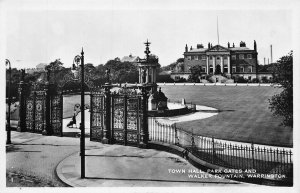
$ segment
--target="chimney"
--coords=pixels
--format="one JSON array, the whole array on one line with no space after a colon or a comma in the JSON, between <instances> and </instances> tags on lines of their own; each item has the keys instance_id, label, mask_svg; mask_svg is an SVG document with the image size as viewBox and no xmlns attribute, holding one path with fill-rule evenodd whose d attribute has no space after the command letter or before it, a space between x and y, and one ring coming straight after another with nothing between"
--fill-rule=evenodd
<instances>
[{"instance_id":1,"label":"chimney","mask_svg":"<svg viewBox=\"0 0 300 193\"><path fill-rule=\"evenodd\" d=\"M269 64L269 57L268 59L268 66Z\"/></svg>"},{"instance_id":2,"label":"chimney","mask_svg":"<svg viewBox=\"0 0 300 193\"><path fill-rule=\"evenodd\" d=\"M230 43L228 41L228 48L230 48Z\"/></svg>"},{"instance_id":3,"label":"chimney","mask_svg":"<svg viewBox=\"0 0 300 193\"><path fill-rule=\"evenodd\" d=\"M190 50L192 50L192 46L191 45Z\"/></svg>"},{"instance_id":4,"label":"chimney","mask_svg":"<svg viewBox=\"0 0 300 193\"><path fill-rule=\"evenodd\" d=\"M211 46L211 49L213 47L212 42L210 46Z\"/></svg>"},{"instance_id":5,"label":"chimney","mask_svg":"<svg viewBox=\"0 0 300 193\"><path fill-rule=\"evenodd\" d=\"M210 48L210 41L208 44L208 48Z\"/></svg>"},{"instance_id":6,"label":"chimney","mask_svg":"<svg viewBox=\"0 0 300 193\"><path fill-rule=\"evenodd\" d=\"M246 47L246 46L245 42L241 41L240 43L240 47Z\"/></svg>"},{"instance_id":7,"label":"chimney","mask_svg":"<svg viewBox=\"0 0 300 193\"><path fill-rule=\"evenodd\" d=\"M255 39L254 42L254 50L257 51L257 47Z\"/></svg>"},{"instance_id":8,"label":"chimney","mask_svg":"<svg viewBox=\"0 0 300 193\"><path fill-rule=\"evenodd\" d=\"M185 52L188 52L188 48L187 43L185 47Z\"/></svg>"},{"instance_id":9,"label":"chimney","mask_svg":"<svg viewBox=\"0 0 300 193\"><path fill-rule=\"evenodd\" d=\"M273 58L272 49L272 45L270 45L271 57L271 63L273 63Z\"/></svg>"},{"instance_id":10,"label":"chimney","mask_svg":"<svg viewBox=\"0 0 300 193\"><path fill-rule=\"evenodd\" d=\"M234 49L235 45L233 42L233 47Z\"/></svg>"},{"instance_id":11,"label":"chimney","mask_svg":"<svg viewBox=\"0 0 300 193\"><path fill-rule=\"evenodd\" d=\"M264 65L266 64L265 61L266 63L266 58L264 56Z\"/></svg>"},{"instance_id":12,"label":"chimney","mask_svg":"<svg viewBox=\"0 0 300 193\"><path fill-rule=\"evenodd\" d=\"M203 45L201 44L197 44L197 49L203 48Z\"/></svg>"}]
</instances>

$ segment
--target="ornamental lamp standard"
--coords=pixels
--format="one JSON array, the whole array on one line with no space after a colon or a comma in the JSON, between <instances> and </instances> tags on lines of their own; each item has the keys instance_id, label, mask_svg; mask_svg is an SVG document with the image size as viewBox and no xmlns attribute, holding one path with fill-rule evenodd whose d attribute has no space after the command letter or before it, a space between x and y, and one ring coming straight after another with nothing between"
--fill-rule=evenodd
<instances>
[{"instance_id":1,"label":"ornamental lamp standard","mask_svg":"<svg viewBox=\"0 0 300 193\"><path fill-rule=\"evenodd\" d=\"M8 108L7 123L6 127L7 133L7 139L6 144L11 144L11 130L10 121L11 105L11 64L9 60L7 58L5 61L6 67L7 65L9 66L8 71L9 75L8 90Z\"/></svg>"},{"instance_id":2,"label":"ornamental lamp standard","mask_svg":"<svg viewBox=\"0 0 300 193\"><path fill-rule=\"evenodd\" d=\"M81 72L81 107L80 105L81 111L81 119L80 128L81 132L80 139L80 147L81 165L81 178L85 178L85 125L84 106L84 54L83 49L82 47L81 56L79 55L75 56L74 60L73 61L73 65L71 70L76 80L79 80L79 63L81 68L80 70ZM80 63L81 61L81 65Z\"/></svg>"}]
</instances>

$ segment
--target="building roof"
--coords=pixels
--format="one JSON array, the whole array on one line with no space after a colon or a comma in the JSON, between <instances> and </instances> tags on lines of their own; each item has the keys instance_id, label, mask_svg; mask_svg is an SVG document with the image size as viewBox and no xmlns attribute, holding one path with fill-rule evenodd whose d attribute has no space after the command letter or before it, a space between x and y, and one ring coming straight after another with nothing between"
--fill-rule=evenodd
<instances>
[{"instance_id":1,"label":"building roof","mask_svg":"<svg viewBox=\"0 0 300 193\"><path fill-rule=\"evenodd\" d=\"M139 58L138 56L132 56L131 54L128 56L124 56L121 60L121 62L138 62Z\"/></svg>"},{"instance_id":2,"label":"building roof","mask_svg":"<svg viewBox=\"0 0 300 193\"><path fill-rule=\"evenodd\" d=\"M216 51L228 51L226 52L231 51L254 51L252 50L247 47L229 47L231 48L220 46L222 45L216 45L210 48L192 48L192 50L188 50L188 51L184 53L197 53L201 52L205 53L203 52Z\"/></svg>"},{"instance_id":3,"label":"building roof","mask_svg":"<svg viewBox=\"0 0 300 193\"><path fill-rule=\"evenodd\" d=\"M236 51L241 51L248 50L246 51L251 50L247 47L232 47L228 49L231 49L229 50Z\"/></svg>"},{"instance_id":4,"label":"building roof","mask_svg":"<svg viewBox=\"0 0 300 193\"><path fill-rule=\"evenodd\" d=\"M46 69L44 68L48 65L45 63L41 63L37 65L36 68L39 69Z\"/></svg>"},{"instance_id":5,"label":"building roof","mask_svg":"<svg viewBox=\"0 0 300 193\"><path fill-rule=\"evenodd\" d=\"M197 48L199 49L194 48L194 49L187 51L190 52L204 52L208 50L208 48Z\"/></svg>"}]
</instances>

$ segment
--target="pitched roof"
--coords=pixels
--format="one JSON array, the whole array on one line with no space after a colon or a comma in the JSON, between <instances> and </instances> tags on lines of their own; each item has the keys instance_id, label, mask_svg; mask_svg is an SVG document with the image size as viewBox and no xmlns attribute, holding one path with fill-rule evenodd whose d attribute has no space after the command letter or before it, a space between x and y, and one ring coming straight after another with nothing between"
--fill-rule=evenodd
<instances>
[{"instance_id":1,"label":"pitched roof","mask_svg":"<svg viewBox=\"0 0 300 193\"><path fill-rule=\"evenodd\" d=\"M46 69L44 68L48 65L45 63L41 63L37 65L36 68L39 69Z\"/></svg>"},{"instance_id":2,"label":"pitched roof","mask_svg":"<svg viewBox=\"0 0 300 193\"><path fill-rule=\"evenodd\" d=\"M190 52L204 52L208 49L206 48L197 48L199 49L194 48L194 49L187 51Z\"/></svg>"},{"instance_id":3,"label":"pitched roof","mask_svg":"<svg viewBox=\"0 0 300 193\"><path fill-rule=\"evenodd\" d=\"M130 55L128 56L124 56L121 60L121 62L138 62L139 57L138 56L134 56Z\"/></svg>"},{"instance_id":4,"label":"pitched roof","mask_svg":"<svg viewBox=\"0 0 300 193\"><path fill-rule=\"evenodd\" d=\"M249 48L245 47L232 47L228 49L230 49L230 50L235 51L239 51L242 50L240 51L245 50L251 50Z\"/></svg>"}]
</instances>

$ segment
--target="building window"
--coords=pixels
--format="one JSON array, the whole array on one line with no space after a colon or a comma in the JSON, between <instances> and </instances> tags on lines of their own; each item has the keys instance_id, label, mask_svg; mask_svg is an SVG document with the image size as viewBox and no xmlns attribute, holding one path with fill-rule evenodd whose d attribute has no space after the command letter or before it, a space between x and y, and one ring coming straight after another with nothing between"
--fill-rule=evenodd
<instances>
[{"instance_id":1,"label":"building window","mask_svg":"<svg viewBox=\"0 0 300 193\"><path fill-rule=\"evenodd\" d=\"M244 72L244 67L240 67L240 72Z\"/></svg>"},{"instance_id":2,"label":"building window","mask_svg":"<svg viewBox=\"0 0 300 193\"><path fill-rule=\"evenodd\" d=\"M210 65L209 73L213 73L213 67L214 66Z\"/></svg>"},{"instance_id":3,"label":"building window","mask_svg":"<svg viewBox=\"0 0 300 193\"><path fill-rule=\"evenodd\" d=\"M202 60L206 60L206 55L202 55L201 58L202 56Z\"/></svg>"},{"instance_id":4,"label":"building window","mask_svg":"<svg viewBox=\"0 0 300 193\"><path fill-rule=\"evenodd\" d=\"M247 59L252 59L252 54L247 54Z\"/></svg>"},{"instance_id":5,"label":"building window","mask_svg":"<svg viewBox=\"0 0 300 193\"><path fill-rule=\"evenodd\" d=\"M252 72L252 66L249 66L249 72Z\"/></svg>"},{"instance_id":6,"label":"building window","mask_svg":"<svg viewBox=\"0 0 300 193\"><path fill-rule=\"evenodd\" d=\"M220 60L220 58L221 57L217 56L217 60Z\"/></svg>"},{"instance_id":7,"label":"building window","mask_svg":"<svg viewBox=\"0 0 300 193\"><path fill-rule=\"evenodd\" d=\"M206 73L206 67L202 67L201 70L203 73Z\"/></svg>"},{"instance_id":8,"label":"building window","mask_svg":"<svg viewBox=\"0 0 300 193\"><path fill-rule=\"evenodd\" d=\"M231 56L232 60L236 60L236 55L233 55Z\"/></svg>"},{"instance_id":9,"label":"building window","mask_svg":"<svg viewBox=\"0 0 300 193\"><path fill-rule=\"evenodd\" d=\"M198 56L194 56L194 60L198 60Z\"/></svg>"},{"instance_id":10,"label":"building window","mask_svg":"<svg viewBox=\"0 0 300 193\"><path fill-rule=\"evenodd\" d=\"M210 58L211 61L213 59L211 55Z\"/></svg>"},{"instance_id":11,"label":"building window","mask_svg":"<svg viewBox=\"0 0 300 193\"><path fill-rule=\"evenodd\" d=\"M228 67L224 67L224 73L228 73Z\"/></svg>"},{"instance_id":12,"label":"building window","mask_svg":"<svg viewBox=\"0 0 300 193\"><path fill-rule=\"evenodd\" d=\"M244 59L244 54L240 54L239 57L239 59Z\"/></svg>"},{"instance_id":13,"label":"building window","mask_svg":"<svg viewBox=\"0 0 300 193\"><path fill-rule=\"evenodd\" d=\"M191 60L191 56L187 56L187 60Z\"/></svg>"},{"instance_id":14,"label":"building window","mask_svg":"<svg viewBox=\"0 0 300 193\"><path fill-rule=\"evenodd\" d=\"M232 72L235 73L236 71L236 67L232 67Z\"/></svg>"}]
</instances>

